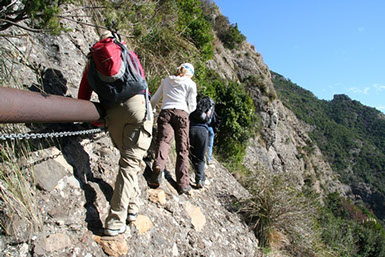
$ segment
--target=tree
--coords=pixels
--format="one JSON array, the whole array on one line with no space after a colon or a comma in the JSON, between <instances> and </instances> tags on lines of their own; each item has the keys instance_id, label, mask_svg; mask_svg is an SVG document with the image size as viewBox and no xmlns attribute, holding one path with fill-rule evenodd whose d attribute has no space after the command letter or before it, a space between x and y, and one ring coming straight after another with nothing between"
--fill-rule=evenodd
<instances>
[{"instance_id":1,"label":"tree","mask_svg":"<svg viewBox=\"0 0 385 257\"><path fill-rule=\"evenodd\" d=\"M53 34L56 34L64 29L59 22L59 15L61 12L60 6L71 1L72 0L0 0L0 4L1 8L0 13L0 31L6 30L12 26L17 26L32 32L38 32L47 31ZM20 24L23 21L28 22L28 25Z\"/></svg>"},{"instance_id":2,"label":"tree","mask_svg":"<svg viewBox=\"0 0 385 257\"><path fill-rule=\"evenodd\" d=\"M239 44L240 44L246 40L246 37L239 31L238 26L237 24L231 24L226 16L220 15L216 17L215 21L215 25L214 27L220 40L221 40L226 48L233 49Z\"/></svg>"}]
</instances>

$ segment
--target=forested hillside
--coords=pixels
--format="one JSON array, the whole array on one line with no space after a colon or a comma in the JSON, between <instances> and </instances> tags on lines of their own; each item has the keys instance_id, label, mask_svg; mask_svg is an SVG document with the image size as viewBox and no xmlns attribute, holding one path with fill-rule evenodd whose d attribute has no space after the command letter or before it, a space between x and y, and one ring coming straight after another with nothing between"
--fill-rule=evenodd
<instances>
[{"instance_id":1,"label":"forested hillside","mask_svg":"<svg viewBox=\"0 0 385 257\"><path fill-rule=\"evenodd\" d=\"M385 220L385 143L384 139L385 133L385 118L384 114L377 110L363 105L356 101L351 100L347 95L335 95L332 101L319 100L310 92L287 80L279 74L275 73L273 79L274 84L284 104L294 111L296 115L314 128L309 134L317 143L325 155L335 171L339 173L343 182L352 186L353 192L360 196L369 209L373 210L380 219Z\"/></svg>"},{"instance_id":2,"label":"forested hillside","mask_svg":"<svg viewBox=\"0 0 385 257\"><path fill-rule=\"evenodd\" d=\"M335 172L339 173L341 180L352 188L354 202L358 205L363 205L376 215L384 225L385 213L385 150L384 146L385 126L385 115L376 109L363 105L359 102L351 99L345 95L335 95L332 101L320 100L309 91L304 89L277 73L272 72L272 80L281 100L290 109L303 121L312 126L309 136L317 143Z\"/></svg>"}]
</instances>

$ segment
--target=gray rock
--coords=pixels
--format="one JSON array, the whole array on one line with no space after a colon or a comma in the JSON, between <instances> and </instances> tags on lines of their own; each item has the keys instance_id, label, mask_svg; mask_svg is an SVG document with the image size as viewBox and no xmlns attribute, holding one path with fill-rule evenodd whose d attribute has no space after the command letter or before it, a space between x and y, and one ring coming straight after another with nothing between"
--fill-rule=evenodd
<instances>
[{"instance_id":1,"label":"gray rock","mask_svg":"<svg viewBox=\"0 0 385 257\"><path fill-rule=\"evenodd\" d=\"M38 187L46 191L51 191L66 174L66 171L64 167L56 161L54 160L48 160L34 166L34 169L33 167L35 177L37 184Z\"/></svg>"},{"instance_id":2,"label":"gray rock","mask_svg":"<svg viewBox=\"0 0 385 257\"><path fill-rule=\"evenodd\" d=\"M72 243L71 240L66 234L62 233L58 233L56 234L52 234L46 237L43 237L35 241L35 245L34 250L35 254L40 255L49 255L53 252L69 247Z\"/></svg>"}]
</instances>

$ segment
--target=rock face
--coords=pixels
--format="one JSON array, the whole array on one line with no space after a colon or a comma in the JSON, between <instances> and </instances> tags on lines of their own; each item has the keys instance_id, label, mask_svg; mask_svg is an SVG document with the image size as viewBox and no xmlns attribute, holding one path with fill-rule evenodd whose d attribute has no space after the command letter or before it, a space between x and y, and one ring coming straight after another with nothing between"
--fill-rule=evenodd
<instances>
[{"instance_id":1,"label":"rock face","mask_svg":"<svg viewBox=\"0 0 385 257\"><path fill-rule=\"evenodd\" d=\"M250 142L247 150L247 154L243 162L250 170L263 168L270 172L277 173L283 172L291 174L297 178L298 186L302 187L305 183L309 186L316 192L322 195L326 192L338 192L344 195L348 194L351 189L347 186L340 183L336 175L332 170L329 164L325 161L321 152L317 146L313 144L307 133L311 128L296 118L294 114L283 106L280 101L274 101L267 112L260 111L264 126L261 134Z\"/></svg>"},{"instance_id":2,"label":"rock face","mask_svg":"<svg viewBox=\"0 0 385 257\"><path fill-rule=\"evenodd\" d=\"M291 173L297 178L299 188L306 183L311 186L313 190L322 195L326 192L333 192L337 191L343 195L349 194L351 190L349 186L341 184L336 175L332 170L329 164L325 161L319 148L315 145L307 134L312 128L303 122L297 119L295 115L289 110L285 108L280 100L276 98L276 93L271 80L271 74L261 55L255 51L254 47L245 42L240 48L233 50L225 49L218 39L215 43L215 53L214 58L207 63L208 67L216 70L223 78L230 79L235 79L241 82L247 81L248 77L258 77L261 80L248 83L248 89L253 99L258 114L261 118L262 127L261 132L256 138L252 139L247 149L247 153L244 162L245 166L252 170L263 169L273 173L286 172Z\"/></svg>"},{"instance_id":3,"label":"rock face","mask_svg":"<svg viewBox=\"0 0 385 257\"><path fill-rule=\"evenodd\" d=\"M140 176L142 202L138 219L125 234L112 240L101 236L113 189L119 155L106 134L102 132L86 137L73 137L59 140L60 148L49 149L48 156L42 153L36 153L33 159L25 162L35 164L30 172L35 176L39 188L34 195L41 222L38 229L28 226L28 221L19 218L22 214L11 214L0 211L1 230L0 241L0 251L6 256L183 256L263 256L258 249L258 241L242 219L234 211L232 205L236 200L249 196L247 192L226 169L214 160L214 166L207 169L208 184L204 189L195 190L192 197L178 195L174 187L173 159L171 155L161 188L154 190L147 187L145 176ZM325 188L329 191L349 192L349 188L341 185L319 150L306 134L311 128L301 122L276 99L271 97L275 91L272 85L270 73L260 54L248 43L235 50L226 50L216 38L215 56L206 65L215 70L224 78L246 81L250 76L261 78L264 86L249 84L249 90L261 118L262 132L250 142L244 164L250 169L265 169L273 173L287 172L297 177L299 187L309 183L313 189L323 195ZM12 33L25 35L7 40L1 37L1 50L10 57L3 62L6 67L12 67L13 77L21 84L31 88L40 83L35 73L42 72L44 90L48 93L76 97L89 46L98 36L93 27L71 23L67 25L74 31L55 37L44 35L31 35L16 28ZM90 22L81 10L76 10L79 21ZM0 184L0 189L4 191L4 186Z\"/></svg>"}]
</instances>

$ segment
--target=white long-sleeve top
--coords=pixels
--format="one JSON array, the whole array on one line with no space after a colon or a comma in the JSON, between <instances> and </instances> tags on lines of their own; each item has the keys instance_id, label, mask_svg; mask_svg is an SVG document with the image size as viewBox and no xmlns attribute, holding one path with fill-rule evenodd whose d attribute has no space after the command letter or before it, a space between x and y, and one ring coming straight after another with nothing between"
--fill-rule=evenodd
<instances>
[{"instance_id":1,"label":"white long-sleeve top","mask_svg":"<svg viewBox=\"0 0 385 257\"><path fill-rule=\"evenodd\" d=\"M196 100L197 92L196 83L186 76L182 76L182 77L171 75L162 80L161 84L156 92L151 99L151 103L154 108L162 97L163 99L161 109L176 109L183 110L190 114L192 112L196 109Z\"/></svg>"}]
</instances>

